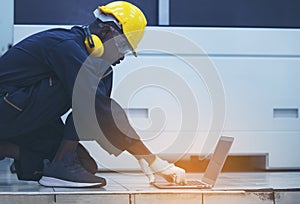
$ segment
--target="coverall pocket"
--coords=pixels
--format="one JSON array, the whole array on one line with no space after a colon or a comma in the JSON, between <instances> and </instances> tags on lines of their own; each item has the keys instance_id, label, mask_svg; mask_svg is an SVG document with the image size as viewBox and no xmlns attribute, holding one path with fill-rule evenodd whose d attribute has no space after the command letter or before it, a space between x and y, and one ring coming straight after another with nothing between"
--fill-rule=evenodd
<instances>
[{"instance_id":1,"label":"coverall pocket","mask_svg":"<svg viewBox=\"0 0 300 204\"><path fill-rule=\"evenodd\" d=\"M11 108L18 111L18 112L22 112L26 107L27 106L29 101L30 95L26 90L25 88L21 88L12 92L8 92L3 95L2 101L1 103L4 103L9 106L5 106L10 110L7 111L11 110ZM5 105L3 104L2 104L2 106ZM1 107L3 108L5 107Z\"/></svg>"}]
</instances>

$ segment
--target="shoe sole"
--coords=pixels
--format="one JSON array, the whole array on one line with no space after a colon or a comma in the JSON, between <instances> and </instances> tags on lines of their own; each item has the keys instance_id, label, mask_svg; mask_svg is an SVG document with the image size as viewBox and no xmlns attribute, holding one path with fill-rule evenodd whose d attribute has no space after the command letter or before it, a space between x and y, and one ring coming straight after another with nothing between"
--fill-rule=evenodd
<instances>
[{"instance_id":1,"label":"shoe sole","mask_svg":"<svg viewBox=\"0 0 300 204\"><path fill-rule=\"evenodd\" d=\"M44 176L39 180L39 184L48 187L79 187L97 187L95 186L101 187L105 185L106 184L100 183L82 183L69 181L63 180L56 178L48 177Z\"/></svg>"}]
</instances>

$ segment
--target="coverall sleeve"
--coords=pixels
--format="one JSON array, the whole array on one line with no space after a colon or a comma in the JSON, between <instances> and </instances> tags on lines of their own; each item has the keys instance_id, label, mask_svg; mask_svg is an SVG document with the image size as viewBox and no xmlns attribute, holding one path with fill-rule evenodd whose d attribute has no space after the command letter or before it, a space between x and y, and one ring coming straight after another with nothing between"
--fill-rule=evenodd
<instances>
[{"instance_id":1,"label":"coverall sleeve","mask_svg":"<svg viewBox=\"0 0 300 204\"><path fill-rule=\"evenodd\" d=\"M136 144L141 142L140 138L136 132L130 124L126 114L122 107L113 99L112 99L105 94L105 86L101 80L97 89L95 108L98 122L101 129L105 138L101 139L108 139L101 142L101 146L108 152L117 156L119 154L123 151L128 149ZM107 141L109 143L107 146Z\"/></svg>"}]
</instances>

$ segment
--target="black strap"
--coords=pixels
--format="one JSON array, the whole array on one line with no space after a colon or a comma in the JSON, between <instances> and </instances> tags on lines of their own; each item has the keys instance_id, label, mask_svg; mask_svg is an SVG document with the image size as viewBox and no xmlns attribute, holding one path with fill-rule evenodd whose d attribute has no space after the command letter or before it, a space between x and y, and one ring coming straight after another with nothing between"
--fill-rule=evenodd
<instances>
[{"instance_id":1,"label":"black strap","mask_svg":"<svg viewBox=\"0 0 300 204\"><path fill-rule=\"evenodd\" d=\"M89 26L83 26L84 33L87 40L88 40L88 45L89 43L90 48L94 48L95 46L94 42L92 38L91 32L90 31Z\"/></svg>"}]
</instances>

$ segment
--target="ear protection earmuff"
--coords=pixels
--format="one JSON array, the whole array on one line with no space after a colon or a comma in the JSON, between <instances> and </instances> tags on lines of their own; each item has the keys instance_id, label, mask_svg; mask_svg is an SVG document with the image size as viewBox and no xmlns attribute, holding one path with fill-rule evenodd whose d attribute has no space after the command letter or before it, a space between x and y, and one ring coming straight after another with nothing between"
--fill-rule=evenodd
<instances>
[{"instance_id":1,"label":"ear protection earmuff","mask_svg":"<svg viewBox=\"0 0 300 204\"><path fill-rule=\"evenodd\" d=\"M84 42L87 50L92 56L96 57L100 57L102 56L104 52L104 48L103 44L101 40L97 35L93 34L92 35L88 26L84 26L83 29L85 34L85 38Z\"/></svg>"}]
</instances>

